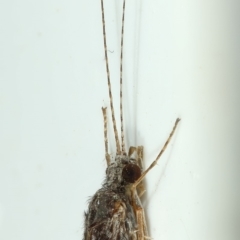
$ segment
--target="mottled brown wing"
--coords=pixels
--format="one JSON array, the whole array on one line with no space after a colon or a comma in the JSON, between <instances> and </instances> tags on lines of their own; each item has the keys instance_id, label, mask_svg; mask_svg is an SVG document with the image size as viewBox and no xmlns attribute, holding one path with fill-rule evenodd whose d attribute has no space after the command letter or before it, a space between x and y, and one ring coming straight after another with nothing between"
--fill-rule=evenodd
<instances>
[{"instance_id":1,"label":"mottled brown wing","mask_svg":"<svg viewBox=\"0 0 240 240\"><path fill-rule=\"evenodd\" d=\"M136 230L137 226L135 215L131 206L129 200L125 194L117 193L103 188L98 191L93 197L89 205L89 211L85 215L85 227L84 240L137 240Z\"/></svg>"}]
</instances>

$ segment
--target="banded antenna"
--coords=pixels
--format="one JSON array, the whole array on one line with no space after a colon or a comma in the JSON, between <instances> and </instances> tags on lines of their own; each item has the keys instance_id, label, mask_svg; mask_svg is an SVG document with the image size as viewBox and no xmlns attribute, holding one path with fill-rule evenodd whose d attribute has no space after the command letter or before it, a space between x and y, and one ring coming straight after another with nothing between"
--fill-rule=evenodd
<instances>
[{"instance_id":1,"label":"banded antenna","mask_svg":"<svg viewBox=\"0 0 240 240\"><path fill-rule=\"evenodd\" d=\"M125 0L123 0L122 24L121 35L121 44L120 65L120 112L121 132L121 148L120 145L117 128L116 125L116 121L114 111L113 103L113 99L111 87L110 75L108 58L107 49L106 35L105 24L104 7L103 0L101 0L102 19L103 35L104 43L104 47L106 66L107 78L108 84L108 88L110 103L111 112L114 131L115 140L116 144L116 151L117 155L122 155L120 154L126 155L125 146L124 130L123 121L123 108L122 99L123 95L122 88L122 84L123 56L123 41L124 29L125 9ZM105 152L106 150L106 135L105 137ZM106 111L104 114L106 115ZM106 155L108 154L106 151Z\"/></svg>"}]
</instances>

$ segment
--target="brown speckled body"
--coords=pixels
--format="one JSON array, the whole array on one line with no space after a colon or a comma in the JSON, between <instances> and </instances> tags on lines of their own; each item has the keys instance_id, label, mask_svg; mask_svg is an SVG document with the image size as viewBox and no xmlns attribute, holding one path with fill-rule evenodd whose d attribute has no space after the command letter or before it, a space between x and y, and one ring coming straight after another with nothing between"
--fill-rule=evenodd
<instances>
[{"instance_id":1,"label":"brown speckled body","mask_svg":"<svg viewBox=\"0 0 240 240\"><path fill-rule=\"evenodd\" d=\"M88 212L85 213L85 227L84 240L137 240L137 235L136 233L138 229L136 218L133 207L133 201L131 194L129 190L130 183L126 182L122 175L123 170L125 166L129 164L133 164L138 165L137 161L126 156L121 155L117 155L115 161L111 163L108 167L106 171L106 178L103 184L102 183L102 188L97 191L91 199L89 205Z\"/></svg>"}]
</instances>

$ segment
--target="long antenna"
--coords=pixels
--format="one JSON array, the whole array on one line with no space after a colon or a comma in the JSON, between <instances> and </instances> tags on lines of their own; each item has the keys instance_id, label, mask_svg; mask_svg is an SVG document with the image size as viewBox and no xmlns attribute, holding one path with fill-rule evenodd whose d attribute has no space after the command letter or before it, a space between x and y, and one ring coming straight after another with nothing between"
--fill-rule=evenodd
<instances>
[{"instance_id":1,"label":"long antenna","mask_svg":"<svg viewBox=\"0 0 240 240\"><path fill-rule=\"evenodd\" d=\"M120 112L121 130L121 134L122 152L125 156L126 155L125 148L124 134L123 119L123 115L122 92L122 78L123 60L123 44L124 28L125 10L125 0L123 2L122 23L121 38L121 47L120 64Z\"/></svg>"},{"instance_id":2,"label":"long antenna","mask_svg":"<svg viewBox=\"0 0 240 240\"><path fill-rule=\"evenodd\" d=\"M103 0L101 0L102 18L103 33L104 43L105 58L106 64L106 68L108 84L109 96L110 102L110 106L112 115L112 119L114 131L115 138L116 144L117 155L121 154L120 146L117 129L116 125L115 114L114 116L113 99L111 89L110 74L108 60L107 50L106 35L105 24L104 9Z\"/></svg>"},{"instance_id":3,"label":"long antenna","mask_svg":"<svg viewBox=\"0 0 240 240\"><path fill-rule=\"evenodd\" d=\"M104 122L104 135L105 151L105 156L107 163L108 167L109 166L111 162L109 153L108 152L108 145L107 130L107 111L106 113L107 108L103 108L102 106L102 110Z\"/></svg>"}]
</instances>

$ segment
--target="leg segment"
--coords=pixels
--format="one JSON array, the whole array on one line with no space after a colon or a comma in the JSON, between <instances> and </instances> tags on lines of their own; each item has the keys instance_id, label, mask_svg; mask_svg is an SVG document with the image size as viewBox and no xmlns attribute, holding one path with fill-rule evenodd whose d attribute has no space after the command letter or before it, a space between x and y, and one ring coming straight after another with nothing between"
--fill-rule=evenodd
<instances>
[{"instance_id":1,"label":"leg segment","mask_svg":"<svg viewBox=\"0 0 240 240\"><path fill-rule=\"evenodd\" d=\"M137 192L136 188L132 188L131 191L133 202L133 208L135 212L136 219L138 228L137 229L137 239L140 240L144 240L149 239L148 234L148 232L145 217L144 210L143 208Z\"/></svg>"},{"instance_id":2,"label":"leg segment","mask_svg":"<svg viewBox=\"0 0 240 240\"><path fill-rule=\"evenodd\" d=\"M177 119L176 120L174 126L168 138L163 147L156 158L148 168L143 172L141 176L132 186L133 189L137 187L142 181L146 175L157 163L159 159L167 147L175 131L180 120L179 118Z\"/></svg>"},{"instance_id":3,"label":"leg segment","mask_svg":"<svg viewBox=\"0 0 240 240\"><path fill-rule=\"evenodd\" d=\"M139 166L141 170L142 173L143 171L143 146L138 146L137 149L137 161ZM146 190L145 186L144 181L144 180L143 180L138 184L137 188L137 192L140 199L141 197L145 192Z\"/></svg>"}]
</instances>

